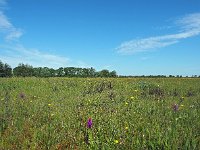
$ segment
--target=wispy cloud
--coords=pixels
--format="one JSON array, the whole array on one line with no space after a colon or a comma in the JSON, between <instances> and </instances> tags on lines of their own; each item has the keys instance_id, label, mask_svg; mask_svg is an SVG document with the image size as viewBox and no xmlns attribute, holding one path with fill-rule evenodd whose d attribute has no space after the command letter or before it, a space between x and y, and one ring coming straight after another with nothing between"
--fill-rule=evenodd
<instances>
[{"instance_id":1,"label":"wispy cloud","mask_svg":"<svg viewBox=\"0 0 200 150\"><path fill-rule=\"evenodd\" d=\"M43 67L51 67L56 68L64 66L68 66L70 59L67 58L62 56L50 54L49 53L41 52L40 50L36 49L25 48L23 45L17 45L13 46L0 46L0 48L5 50L4 54L1 54L0 52L0 60L4 61L11 65L13 67L14 67L20 63L26 63L32 65L36 67L42 66Z\"/></svg>"},{"instance_id":2,"label":"wispy cloud","mask_svg":"<svg viewBox=\"0 0 200 150\"><path fill-rule=\"evenodd\" d=\"M177 43L182 39L183 39L195 36L200 35L200 13L193 13L195 14L190 14L183 17L175 21L176 26L180 29L179 30L178 33L165 35L151 37L140 39L136 39L129 41L124 42L118 47L115 49L119 52L117 53L126 54L132 54L140 52L155 50L155 49L164 47Z\"/></svg>"},{"instance_id":3,"label":"wispy cloud","mask_svg":"<svg viewBox=\"0 0 200 150\"><path fill-rule=\"evenodd\" d=\"M61 67L70 66L70 64L75 64L75 66L87 66L85 65L87 64L82 61L73 61L70 59L64 56L62 56L45 51L35 48L29 48L25 46L21 43L19 39L23 34L23 30L14 26L4 12L4 8L7 7L7 0L0 0L0 34L2 38L2 35L4 39L4 43L5 44L1 43L0 48L1 49L0 54L0 60L7 63L13 67L16 67L19 63L23 63L31 65L35 67L48 67L57 68Z\"/></svg>"},{"instance_id":4,"label":"wispy cloud","mask_svg":"<svg viewBox=\"0 0 200 150\"><path fill-rule=\"evenodd\" d=\"M6 4L6 0L0 0L0 31L3 35L4 33L4 38L6 41L10 41L19 39L23 34L22 30L18 28L17 28L10 22L8 18L4 13L2 8L1 7L1 6L5 6Z\"/></svg>"}]
</instances>

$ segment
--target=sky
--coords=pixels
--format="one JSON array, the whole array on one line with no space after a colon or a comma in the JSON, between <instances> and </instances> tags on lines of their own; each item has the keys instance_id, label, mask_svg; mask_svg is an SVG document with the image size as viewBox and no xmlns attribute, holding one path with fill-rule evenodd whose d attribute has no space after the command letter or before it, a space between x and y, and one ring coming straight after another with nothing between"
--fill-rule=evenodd
<instances>
[{"instance_id":1,"label":"sky","mask_svg":"<svg viewBox=\"0 0 200 150\"><path fill-rule=\"evenodd\" d=\"M15 67L20 63L28 64L34 67L47 67L54 68L75 66L73 67L94 67L97 71L102 69L115 70L120 75L181 75L185 76L200 75L200 0L105 0L0 0L0 60L3 62Z\"/></svg>"}]
</instances>

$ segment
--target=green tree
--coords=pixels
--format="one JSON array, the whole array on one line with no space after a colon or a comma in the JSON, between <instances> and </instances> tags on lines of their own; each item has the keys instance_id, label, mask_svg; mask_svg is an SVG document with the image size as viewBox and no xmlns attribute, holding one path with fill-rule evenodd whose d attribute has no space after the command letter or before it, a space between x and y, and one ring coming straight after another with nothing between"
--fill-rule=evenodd
<instances>
[{"instance_id":1,"label":"green tree","mask_svg":"<svg viewBox=\"0 0 200 150\"><path fill-rule=\"evenodd\" d=\"M10 67L11 66L6 63L4 65L4 63L0 61L0 77L11 77L12 75L12 68Z\"/></svg>"},{"instance_id":2,"label":"green tree","mask_svg":"<svg viewBox=\"0 0 200 150\"><path fill-rule=\"evenodd\" d=\"M117 74L115 70L114 70L109 73L109 77L117 77Z\"/></svg>"},{"instance_id":3,"label":"green tree","mask_svg":"<svg viewBox=\"0 0 200 150\"><path fill-rule=\"evenodd\" d=\"M109 77L109 73L110 75L109 70L105 69L104 69L100 71L99 74L100 77Z\"/></svg>"},{"instance_id":4,"label":"green tree","mask_svg":"<svg viewBox=\"0 0 200 150\"><path fill-rule=\"evenodd\" d=\"M60 68L56 70L56 76L61 77L63 77L65 74L64 69L65 68L61 67Z\"/></svg>"},{"instance_id":5,"label":"green tree","mask_svg":"<svg viewBox=\"0 0 200 150\"><path fill-rule=\"evenodd\" d=\"M4 65L4 72L6 77L11 77L12 75L12 68L10 66L10 64L9 66L6 62Z\"/></svg>"},{"instance_id":6,"label":"green tree","mask_svg":"<svg viewBox=\"0 0 200 150\"><path fill-rule=\"evenodd\" d=\"M21 62L18 66L13 69L13 73L15 77L16 76L29 77L34 75L34 70L32 66L27 64L26 65L22 63Z\"/></svg>"},{"instance_id":7,"label":"green tree","mask_svg":"<svg viewBox=\"0 0 200 150\"><path fill-rule=\"evenodd\" d=\"M5 77L4 68L4 66L3 62L0 61L0 77Z\"/></svg>"}]
</instances>

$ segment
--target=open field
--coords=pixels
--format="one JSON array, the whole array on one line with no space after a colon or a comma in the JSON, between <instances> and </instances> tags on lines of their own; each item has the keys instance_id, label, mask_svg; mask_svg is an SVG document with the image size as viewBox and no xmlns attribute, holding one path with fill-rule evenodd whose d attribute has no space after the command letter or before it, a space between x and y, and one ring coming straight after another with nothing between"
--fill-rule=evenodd
<instances>
[{"instance_id":1,"label":"open field","mask_svg":"<svg viewBox=\"0 0 200 150\"><path fill-rule=\"evenodd\" d=\"M81 150L88 149L103 149L108 150L125 149L129 150L134 149L191 149L200 149L200 79L196 78L162 78L156 79L144 78L131 79L125 78L124 79L118 78L56 78L0 78L0 130L1 134L0 141L0 149L3 150L11 149L15 150L30 149L77 149ZM90 117L90 126L87 122Z\"/></svg>"}]
</instances>

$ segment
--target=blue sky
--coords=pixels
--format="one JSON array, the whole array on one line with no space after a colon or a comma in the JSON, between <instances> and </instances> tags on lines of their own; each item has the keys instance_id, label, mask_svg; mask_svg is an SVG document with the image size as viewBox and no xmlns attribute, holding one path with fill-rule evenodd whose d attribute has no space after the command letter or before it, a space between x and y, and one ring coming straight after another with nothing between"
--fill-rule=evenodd
<instances>
[{"instance_id":1,"label":"blue sky","mask_svg":"<svg viewBox=\"0 0 200 150\"><path fill-rule=\"evenodd\" d=\"M98 70L104 69L115 70L121 75L171 75L200 75L200 0L168 0L164 1L158 0L66 0L0 0L0 60L9 64L13 67L17 66L21 62L30 64L35 67L42 66L52 67L54 68L71 66L80 67L93 67Z\"/></svg>"}]
</instances>

